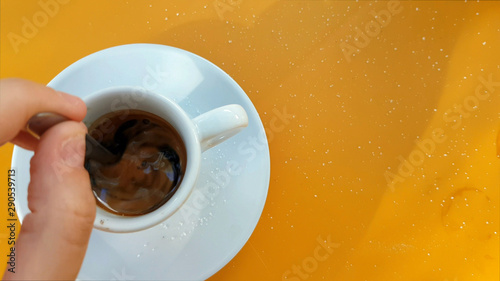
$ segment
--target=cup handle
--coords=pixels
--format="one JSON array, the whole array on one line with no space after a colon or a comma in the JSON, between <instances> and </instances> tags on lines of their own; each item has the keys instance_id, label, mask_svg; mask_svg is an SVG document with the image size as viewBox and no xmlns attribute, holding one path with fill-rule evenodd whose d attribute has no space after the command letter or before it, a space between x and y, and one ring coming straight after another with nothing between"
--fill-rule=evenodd
<instances>
[{"instance_id":1,"label":"cup handle","mask_svg":"<svg viewBox=\"0 0 500 281\"><path fill-rule=\"evenodd\" d=\"M202 152L219 144L240 132L244 128L248 126L248 117L246 112L241 105L231 104L214 109L199 116L193 119L193 122L197 130L198 138L200 142Z\"/></svg>"}]
</instances>

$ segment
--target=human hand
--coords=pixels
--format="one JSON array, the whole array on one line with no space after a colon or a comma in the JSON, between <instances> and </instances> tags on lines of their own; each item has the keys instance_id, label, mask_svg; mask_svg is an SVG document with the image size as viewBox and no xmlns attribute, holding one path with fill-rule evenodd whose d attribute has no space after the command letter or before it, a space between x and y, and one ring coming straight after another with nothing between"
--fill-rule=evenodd
<instances>
[{"instance_id":1,"label":"human hand","mask_svg":"<svg viewBox=\"0 0 500 281\"><path fill-rule=\"evenodd\" d=\"M15 245L16 253L16 264L15 273L5 271L4 280L68 280L76 278L84 258L94 221L96 208L95 200L90 187L89 175L83 166L84 160L86 127L81 123L86 113L86 107L81 99L26 80L18 79L5 79L0 81L0 145L10 142L35 152L30 164L31 181L28 188L28 205L31 211L24 219L20 233ZM38 140L24 130L27 122L32 116L41 112L50 112L57 113L74 121L66 121L51 127Z\"/></svg>"}]
</instances>

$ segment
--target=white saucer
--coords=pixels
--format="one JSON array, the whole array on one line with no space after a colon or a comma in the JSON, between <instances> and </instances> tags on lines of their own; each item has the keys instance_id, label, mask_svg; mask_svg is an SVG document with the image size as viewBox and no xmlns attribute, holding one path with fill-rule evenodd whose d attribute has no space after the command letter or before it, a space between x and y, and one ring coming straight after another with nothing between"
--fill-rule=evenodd
<instances>
[{"instance_id":1,"label":"white saucer","mask_svg":"<svg viewBox=\"0 0 500 281\"><path fill-rule=\"evenodd\" d=\"M92 54L74 63L63 71L48 84L55 89L83 97L101 89L113 86L141 86L173 99L192 117L223 105L235 103L243 106L248 113L249 126L236 136L216 147L203 153L202 167L195 190L180 210L162 224L144 231L127 234L115 234L94 230L92 235L84 262L79 275L80 280L202 280L207 279L228 263L239 251L250 237L261 215L266 199L270 176L270 162L268 146L263 126L255 108L244 92L233 79L212 63L191 53L176 48L160 45L134 44L115 47ZM29 211L27 204L27 189L29 181L29 163L32 153L15 146L13 157L13 167L17 169L18 190L16 202L19 217L21 222ZM209 199L204 201L202 193Z\"/></svg>"}]
</instances>

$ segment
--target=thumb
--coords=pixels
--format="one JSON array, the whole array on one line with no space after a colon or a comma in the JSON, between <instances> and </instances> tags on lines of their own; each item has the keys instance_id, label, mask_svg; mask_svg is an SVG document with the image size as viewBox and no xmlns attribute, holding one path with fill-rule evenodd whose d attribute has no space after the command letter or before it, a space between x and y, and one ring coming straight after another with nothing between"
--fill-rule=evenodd
<instances>
[{"instance_id":1,"label":"thumb","mask_svg":"<svg viewBox=\"0 0 500 281\"><path fill-rule=\"evenodd\" d=\"M87 129L83 123L68 121L57 125L49 129L41 138L31 162L31 181L29 189L30 197L28 202L31 212L54 212L58 213L62 212L68 215L77 215L81 216L92 217L92 223L95 210L95 200L91 190L89 176L84 167L85 145L85 136Z\"/></svg>"},{"instance_id":2,"label":"thumb","mask_svg":"<svg viewBox=\"0 0 500 281\"><path fill-rule=\"evenodd\" d=\"M18 271L13 278L20 279L54 280L59 279L75 279L83 261L92 229L96 210L95 200L91 190L89 176L83 165L85 152L85 134L87 130L82 123L67 121L50 128L41 138L31 162L31 180L28 190L28 205L31 211L25 218L16 245ZM47 253L51 253L51 258L47 259ZM5 278L9 278L7 271Z\"/></svg>"}]
</instances>

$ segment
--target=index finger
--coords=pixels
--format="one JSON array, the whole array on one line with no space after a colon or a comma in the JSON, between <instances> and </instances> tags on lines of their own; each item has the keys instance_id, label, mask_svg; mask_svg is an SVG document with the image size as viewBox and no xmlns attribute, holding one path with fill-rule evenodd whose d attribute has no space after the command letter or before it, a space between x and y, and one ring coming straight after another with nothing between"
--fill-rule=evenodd
<instances>
[{"instance_id":1,"label":"index finger","mask_svg":"<svg viewBox=\"0 0 500 281\"><path fill-rule=\"evenodd\" d=\"M15 138L25 127L28 120L34 115L41 112L53 112L64 116L71 120L82 121L86 114L86 106L80 98L53 89L31 81L15 78L0 80L0 145L1 145Z\"/></svg>"}]
</instances>

